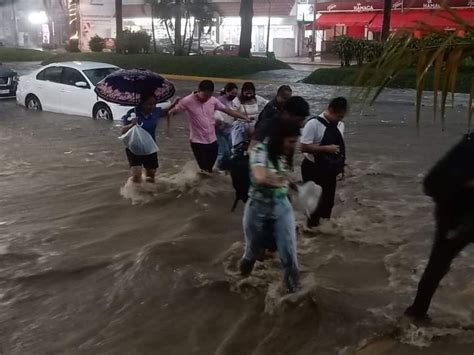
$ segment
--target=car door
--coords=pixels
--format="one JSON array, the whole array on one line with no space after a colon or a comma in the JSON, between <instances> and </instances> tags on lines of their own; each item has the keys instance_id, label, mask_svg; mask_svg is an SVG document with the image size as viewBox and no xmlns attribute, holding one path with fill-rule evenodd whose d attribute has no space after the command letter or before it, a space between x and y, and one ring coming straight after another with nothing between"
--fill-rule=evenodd
<instances>
[{"instance_id":1,"label":"car door","mask_svg":"<svg viewBox=\"0 0 474 355\"><path fill-rule=\"evenodd\" d=\"M62 106L60 92L62 84L61 83L62 67L58 66L52 66L44 69L44 70L37 74L36 79L29 93L36 95L40 101L43 109L45 111L61 113Z\"/></svg>"},{"instance_id":2,"label":"car door","mask_svg":"<svg viewBox=\"0 0 474 355\"><path fill-rule=\"evenodd\" d=\"M61 94L61 98L63 106L63 112L68 114L91 117L93 106L96 101L96 95L93 91L89 83L81 72L73 68L67 67L63 67L61 82L62 83ZM85 86L79 87L77 86L78 82Z\"/></svg>"}]
</instances>

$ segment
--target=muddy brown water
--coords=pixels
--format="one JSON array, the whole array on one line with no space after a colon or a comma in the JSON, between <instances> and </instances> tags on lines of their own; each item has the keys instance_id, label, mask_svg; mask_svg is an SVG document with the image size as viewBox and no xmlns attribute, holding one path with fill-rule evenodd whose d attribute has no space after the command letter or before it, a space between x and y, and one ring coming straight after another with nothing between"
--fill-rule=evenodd
<instances>
[{"instance_id":1,"label":"muddy brown water","mask_svg":"<svg viewBox=\"0 0 474 355\"><path fill-rule=\"evenodd\" d=\"M422 194L420 182L425 171L465 130L463 107L448 110L448 131L442 132L438 123L432 124L430 108L424 108L422 130L418 135L414 122L413 93L395 91L380 103L363 111L353 110L347 119L348 176L339 186L334 220L315 233L299 233L298 242L304 290L293 296L283 295L278 259L259 263L252 277L241 279L236 268L242 252L242 207L230 214L233 197L229 179L225 175L203 180L196 175L187 138L187 122L179 115L174 122L172 137L166 135L163 121L159 128L161 176L157 185L138 192L126 185L128 167L115 123L47 113L26 112L11 101L0 101L0 354L251 354L255 355L298 354L351 354L362 348L361 354L472 354L474 317L473 248L463 251L434 299L431 315L435 321L433 327L394 333L397 318L410 301L427 258L433 229L431 201ZM315 113L322 109L326 99L336 93L335 89L295 84L296 93L308 97ZM270 98L277 85L260 83L259 92ZM196 83L177 82L181 96L191 90Z\"/></svg>"}]
</instances>

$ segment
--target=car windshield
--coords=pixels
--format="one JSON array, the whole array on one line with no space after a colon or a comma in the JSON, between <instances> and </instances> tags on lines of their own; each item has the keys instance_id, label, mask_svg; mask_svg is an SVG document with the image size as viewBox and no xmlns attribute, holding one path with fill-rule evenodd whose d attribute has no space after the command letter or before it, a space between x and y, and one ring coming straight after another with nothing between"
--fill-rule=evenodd
<instances>
[{"instance_id":1,"label":"car windshield","mask_svg":"<svg viewBox=\"0 0 474 355\"><path fill-rule=\"evenodd\" d=\"M83 71L84 73L94 86L95 86L103 79L107 76L114 72L118 70L118 68L110 67L106 68L101 68L86 70Z\"/></svg>"}]
</instances>

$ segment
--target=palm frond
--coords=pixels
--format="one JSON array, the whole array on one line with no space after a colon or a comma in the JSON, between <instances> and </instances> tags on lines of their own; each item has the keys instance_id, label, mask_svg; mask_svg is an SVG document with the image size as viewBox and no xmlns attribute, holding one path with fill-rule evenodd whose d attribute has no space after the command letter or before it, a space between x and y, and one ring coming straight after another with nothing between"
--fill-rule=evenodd
<instances>
[{"instance_id":1,"label":"palm frond","mask_svg":"<svg viewBox=\"0 0 474 355\"><path fill-rule=\"evenodd\" d=\"M441 31L420 21L418 29L434 35L437 40L432 42L416 39L409 33L401 31L392 35L384 44L384 49L381 56L361 69L356 79L357 95L364 102L374 102L393 79L403 71L412 68L416 68L416 121L418 128L420 124L422 97L429 77L432 81L433 95L433 119L435 121L440 108L442 126L444 130L447 99L450 92L454 104L454 98L459 69L463 61L467 58L474 58L474 28L458 15L455 10L450 9L445 3L439 3L445 11L438 17L448 19L467 34L462 37L455 33ZM473 71L468 114L469 126L473 117L474 75ZM439 94L441 90L441 101L439 105Z\"/></svg>"}]
</instances>

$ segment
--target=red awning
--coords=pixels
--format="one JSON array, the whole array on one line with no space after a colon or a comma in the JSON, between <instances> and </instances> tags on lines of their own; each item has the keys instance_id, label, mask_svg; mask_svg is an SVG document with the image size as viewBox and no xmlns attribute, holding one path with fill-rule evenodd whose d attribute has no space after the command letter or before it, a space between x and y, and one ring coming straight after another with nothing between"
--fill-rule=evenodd
<instances>
[{"instance_id":1,"label":"red awning","mask_svg":"<svg viewBox=\"0 0 474 355\"><path fill-rule=\"evenodd\" d=\"M339 25L344 25L348 27L359 26L363 27L371 23L376 15L375 13L323 13L315 22L315 27L319 29L330 28ZM312 28L312 24L305 26L308 30Z\"/></svg>"},{"instance_id":2,"label":"red awning","mask_svg":"<svg viewBox=\"0 0 474 355\"><path fill-rule=\"evenodd\" d=\"M420 10L418 11L392 12L391 19L391 29L412 29L421 28L427 26L442 30L447 29L457 29L463 27L453 21L451 16L448 12L440 10L432 11ZM470 25L474 25L474 9L468 9L455 11L457 15ZM379 30L382 28L383 18L383 14L378 14L372 22L369 27L372 30Z\"/></svg>"}]
</instances>

